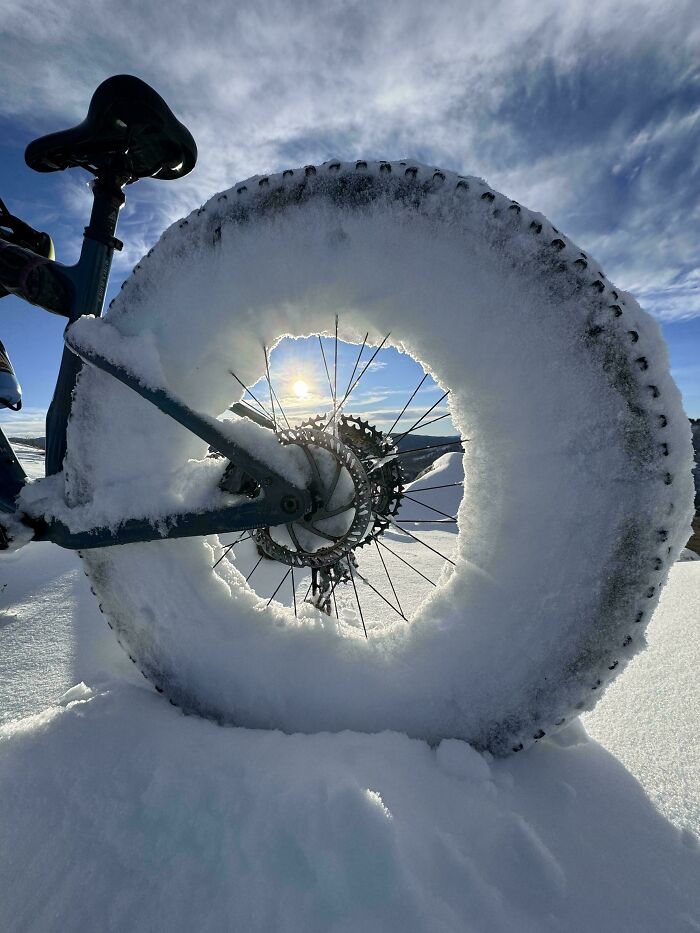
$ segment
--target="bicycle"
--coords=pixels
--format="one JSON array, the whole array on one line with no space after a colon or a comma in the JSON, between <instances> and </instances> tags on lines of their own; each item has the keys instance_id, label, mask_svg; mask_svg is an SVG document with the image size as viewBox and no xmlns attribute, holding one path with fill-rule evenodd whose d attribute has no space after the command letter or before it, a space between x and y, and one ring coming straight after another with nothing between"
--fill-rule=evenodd
<instances>
[{"instance_id":1,"label":"bicycle","mask_svg":"<svg viewBox=\"0 0 700 933\"><path fill-rule=\"evenodd\" d=\"M33 539L79 550L110 625L144 675L176 705L223 722L291 731L396 729L432 741L453 735L500 755L522 750L588 709L638 649L670 565L683 545L691 507L689 433L656 326L631 297L612 287L591 259L541 217L489 188L483 181L404 161L336 161L254 178L218 195L167 232L136 268L104 320L100 318L124 187L144 176L175 180L195 167L195 141L155 91L133 76L115 76L98 87L82 125L30 143L25 161L40 172L82 167L95 175L93 211L76 267L55 263L50 239L7 214L0 221L0 286L68 319L62 364L47 420L46 479L31 485L1 432L0 506L5 548ZM435 551L399 518L406 491L395 429L411 398L388 432L347 411L353 390L383 346L398 345L434 372L458 426L470 426L453 445L468 458L468 491L459 510L460 535L430 598L408 615L387 569L392 592L380 593L362 571L364 554L377 552L386 571L386 534L405 535ZM331 397L330 407L298 426L287 421L269 372L269 350L284 335L318 335ZM260 600L231 562L216 536L235 532L253 540L259 560L280 563L285 575L268 601ZM362 622L354 637L341 637L334 598L341 585L353 588ZM357 590L367 585L384 601L387 616L368 632ZM361 346L347 389L338 388L338 341ZM5 404L17 407L21 395L7 357ZM269 390L268 406L249 392L263 368ZM273 598L290 575L294 614ZM294 570L312 575L309 590L298 606ZM574 420L586 436L586 457L571 445ZM336 366L328 366L320 335L335 342ZM239 417L233 424L218 417L229 408ZM584 559L570 552L573 532Z\"/></svg>"}]
</instances>

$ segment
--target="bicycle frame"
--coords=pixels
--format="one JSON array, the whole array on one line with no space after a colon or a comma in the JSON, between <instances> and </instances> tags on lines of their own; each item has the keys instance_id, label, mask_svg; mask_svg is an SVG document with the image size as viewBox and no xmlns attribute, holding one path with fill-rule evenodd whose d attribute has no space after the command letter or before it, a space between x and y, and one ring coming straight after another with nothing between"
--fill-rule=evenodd
<instances>
[{"instance_id":1,"label":"bicycle frame","mask_svg":"<svg viewBox=\"0 0 700 933\"><path fill-rule=\"evenodd\" d=\"M66 449L66 433L73 393L83 362L106 371L206 442L257 483L263 493L254 498L223 509L166 516L168 529L157 528L145 518L126 519L116 530L100 527L74 533L60 521L32 520L36 540L49 540L65 548L82 549L189 536L201 536L287 523L302 517L313 507L310 491L295 487L269 467L254 458L217 427L217 422L197 413L165 390L146 389L134 374L94 354L83 353L67 342L46 422L46 476L61 472ZM83 315L101 316L114 250L122 245L115 237L119 211L125 200L122 188L128 179L113 174L97 177L93 187L94 202L78 262L70 268L24 248L0 242L0 259L5 260L0 269L0 284L20 298L67 318L69 325ZM0 428L0 512L16 512L15 500L28 480L11 445Z\"/></svg>"}]
</instances>

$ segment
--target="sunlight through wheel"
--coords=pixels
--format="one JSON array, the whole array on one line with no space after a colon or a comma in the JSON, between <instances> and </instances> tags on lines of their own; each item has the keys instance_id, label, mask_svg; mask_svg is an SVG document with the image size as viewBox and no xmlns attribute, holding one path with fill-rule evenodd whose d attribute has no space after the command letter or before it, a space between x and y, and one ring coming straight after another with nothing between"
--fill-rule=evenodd
<instances>
[{"instance_id":1,"label":"sunlight through wheel","mask_svg":"<svg viewBox=\"0 0 700 933\"><path fill-rule=\"evenodd\" d=\"M657 326L629 296L613 287L593 260L538 215L492 190L483 181L404 162L332 162L240 183L169 229L127 282L109 312L110 323L158 358L164 383L193 407L218 418L245 404L290 450L307 451L319 472L315 508L297 528L264 528L239 543L221 538L164 541L84 552L86 568L114 632L143 673L176 705L223 722L293 731L394 729L432 742L454 736L500 755L523 749L590 707L643 643L643 633L671 564L685 541L692 507L691 450L687 425ZM102 373L84 370L76 390L65 473L74 501L99 524L119 522L119 506L161 523L184 502L205 505L219 495L225 469L194 436ZM457 440L424 476L400 474L408 459L396 446L411 417L391 423L423 375L448 395ZM284 339L317 341L317 369L328 382L325 405L312 406L313 382L306 370L289 373L288 388L308 409L299 420L275 397L274 356ZM337 347L365 347L354 375L384 373L391 396L381 417L357 391L343 404L352 357L341 380L333 359ZM398 369L378 367L381 351L420 364L415 383L396 386ZM439 504L432 495L462 487L452 468L463 456L466 482L452 510ZM423 404L414 437L444 412ZM297 575L327 574L307 600ZM348 491L348 500L333 500L334 474ZM451 537L452 551L433 545L439 535ZM335 432L325 423L335 410Z\"/></svg>"},{"instance_id":2,"label":"sunlight through wheel","mask_svg":"<svg viewBox=\"0 0 700 933\"><path fill-rule=\"evenodd\" d=\"M309 603L338 621L339 630L353 631L360 625L365 637L384 618L387 606L407 622L452 560L462 490L461 439L455 438L447 404L448 391L443 391L414 360L387 352L337 341L338 317L326 351L321 336L300 341L282 341L271 354L265 353L265 379L244 392L245 401L232 406L236 416L252 419L276 432L281 443L302 449L311 469L315 509L300 521L229 537L213 566L217 569L223 559L233 561L260 597L292 607L297 618L299 605ZM383 430L361 417L344 413L367 401L360 396L365 389L375 401L387 403L380 390L366 386L373 366L382 371L400 371L403 380L412 379L401 409L377 410ZM441 475L445 465L438 462L451 450L454 456L448 483L414 482L432 470L434 461ZM450 436L434 438L421 433L440 421ZM313 405L327 406L323 413L307 417ZM406 587L406 568L413 573L411 583ZM400 513L405 490L407 514ZM397 589L404 589L404 610ZM391 529L391 542L382 538ZM427 538L415 533L426 528Z\"/></svg>"}]
</instances>

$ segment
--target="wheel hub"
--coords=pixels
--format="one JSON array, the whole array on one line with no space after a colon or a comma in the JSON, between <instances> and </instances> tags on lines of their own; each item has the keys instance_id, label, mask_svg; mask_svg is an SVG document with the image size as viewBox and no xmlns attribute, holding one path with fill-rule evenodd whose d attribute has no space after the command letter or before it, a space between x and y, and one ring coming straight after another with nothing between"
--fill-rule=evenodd
<instances>
[{"instance_id":1,"label":"wheel hub","mask_svg":"<svg viewBox=\"0 0 700 933\"><path fill-rule=\"evenodd\" d=\"M402 486L401 468L395 460L373 469L375 462L385 458L392 449L391 442L378 430L361 419L343 415L336 420L335 432L327 417L319 415L297 428L278 432L279 441L284 444L295 444L302 449L311 469L312 479L311 488L314 504L312 511L302 519L280 526L257 529L252 535L262 555L294 567L308 567L314 571L314 590L327 595L330 587L349 579L350 565L357 566L352 551L376 538L389 524L389 518L396 513L401 498Z\"/></svg>"}]
</instances>

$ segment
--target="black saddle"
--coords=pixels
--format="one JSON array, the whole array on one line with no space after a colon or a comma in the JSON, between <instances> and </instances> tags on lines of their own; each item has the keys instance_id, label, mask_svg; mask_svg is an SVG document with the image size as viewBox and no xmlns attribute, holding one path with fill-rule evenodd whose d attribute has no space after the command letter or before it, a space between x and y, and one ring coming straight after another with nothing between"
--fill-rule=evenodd
<instances>
[{"instance_id":1,"label":"black saddle","mask_svg":"<svg viewBox=\"0 0 700 933\"><path fill-rule=\"evenodd\" d=\"M144 81L129 75L117 75L107 79L94 91L85 120L73 128L44 136L29 143L25 153L25 161L29 167L40 172L51 172L73 167L83 167L96 174L106 171L128 174L132 182L143 177L154 177L166 180L182 177L191 171L197 160L197 148L191 133L177 119L162 98Z\"/></svg>"}]
</instances>

